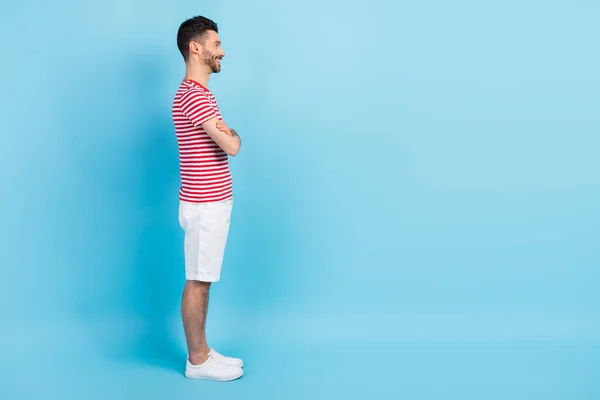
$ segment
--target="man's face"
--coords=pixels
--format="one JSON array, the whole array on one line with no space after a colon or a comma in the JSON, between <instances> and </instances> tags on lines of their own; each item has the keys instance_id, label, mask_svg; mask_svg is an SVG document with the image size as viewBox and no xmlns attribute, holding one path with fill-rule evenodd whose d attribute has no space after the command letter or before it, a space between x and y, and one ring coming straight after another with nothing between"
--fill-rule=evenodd
<instances>
[{"instance_id":1,"label":"man's face","mask_svg":"<svg viewBox=\"0 0 600 400\"><path fill-rule=\"evenodd\" d=\"M211 68L212 72L216 73L220 72L221 68L221 60L225 54L221 46L221 43L218 34L214 31L208 31L205 37L204 44L202 47L202 58L205 64Z\"/></svg>"}]
</instances>

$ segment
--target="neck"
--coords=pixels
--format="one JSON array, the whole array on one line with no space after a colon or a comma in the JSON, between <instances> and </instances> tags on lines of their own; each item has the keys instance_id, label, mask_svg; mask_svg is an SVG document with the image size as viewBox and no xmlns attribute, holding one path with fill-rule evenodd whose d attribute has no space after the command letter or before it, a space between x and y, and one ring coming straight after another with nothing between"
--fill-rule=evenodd
<instances>
[{"instance_id":1,"label":"neck","mask_svg":"<svg viewBox=\"0 0 600 400\"><path fill-rule=\"evenodd\" d=\"M209 74L206 70L206 66L201 66L205 68L190 66L192 65L186 65L186 74L185 79L189 79L197 82L206 87L208 86L209 78Z\"/></svg>"}]
</instances>

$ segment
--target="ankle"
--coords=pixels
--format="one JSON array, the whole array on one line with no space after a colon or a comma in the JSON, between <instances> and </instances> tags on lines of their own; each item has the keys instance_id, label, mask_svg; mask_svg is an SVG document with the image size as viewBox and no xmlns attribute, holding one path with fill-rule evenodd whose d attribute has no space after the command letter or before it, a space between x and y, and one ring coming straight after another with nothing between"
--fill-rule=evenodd
<instances>
[{"instance_id":1,"label":"ankle","mask_svg":"<svg viewBox=\"0 0 600 400\"><path fill-rule=\"evenodd\" d=\"M208 348L204 348L197 351L190 352L188 356L189 361L194 365L198 365L202 364L208 360L209 356L209 350Z\"/></svg>"}]
</instances>

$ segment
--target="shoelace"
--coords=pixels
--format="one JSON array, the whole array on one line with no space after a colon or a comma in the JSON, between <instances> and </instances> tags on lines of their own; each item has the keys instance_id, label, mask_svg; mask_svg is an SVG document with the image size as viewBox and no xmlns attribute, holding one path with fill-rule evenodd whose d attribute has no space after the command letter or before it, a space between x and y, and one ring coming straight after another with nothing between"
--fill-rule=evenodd
<instances>
[{"instance_id":1,"label":"shoelace","mask_svg":"<svg viewBox=\"0 0 600 400\"><path fill-rule=\"evenodd\" d=\"M224 371L228 371L231 369L221 364L213 358L210 356L209 355L208 361L210 364Z\"/></svg>"},{"instance_id":2,"label":"shoelace","mask_svg":"<svg viewBox=\"0 0 600 400\"><path fill-rule=\"evenodd\" d=\"M218 353L215 351L214 351L210 354L213 356L218 359L225 360L228 358L224 356L219 353Z\"/></svg>"},{"instance_id":3,"label":"shoelace","mask_svg":"<svg viewBox=\"0 0 600 400\"><path fill-rule=\"evenodd\" d=\"M239 361L239 359L233 357L229 357L221 354L216 351L217 350L212 350L211 352L215 357L225 361Z\"/></svg>"}]
</instances>

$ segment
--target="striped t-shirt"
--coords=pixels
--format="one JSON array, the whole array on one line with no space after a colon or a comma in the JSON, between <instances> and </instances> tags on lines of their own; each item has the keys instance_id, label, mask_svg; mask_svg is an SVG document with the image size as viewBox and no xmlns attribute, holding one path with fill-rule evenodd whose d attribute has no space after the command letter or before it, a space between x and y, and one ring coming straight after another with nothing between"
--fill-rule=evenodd
<instances>
[{"instance_id":1,"label":"striped t-shirt","mask_svg":"<svg viewBox=\"0 0 600 400\"><path fill-rule=\"evenodd\" d=\"M217 202L232 199L232 179L228 162L228 156L206 133L201 124L215 117L221 120L222 118L215 98L208 88L192 80L186 79L181 84L173 100L172 114L179 150L181 185L179 193L180 200L194 203Z\"/></svg>"}]
</instances>

